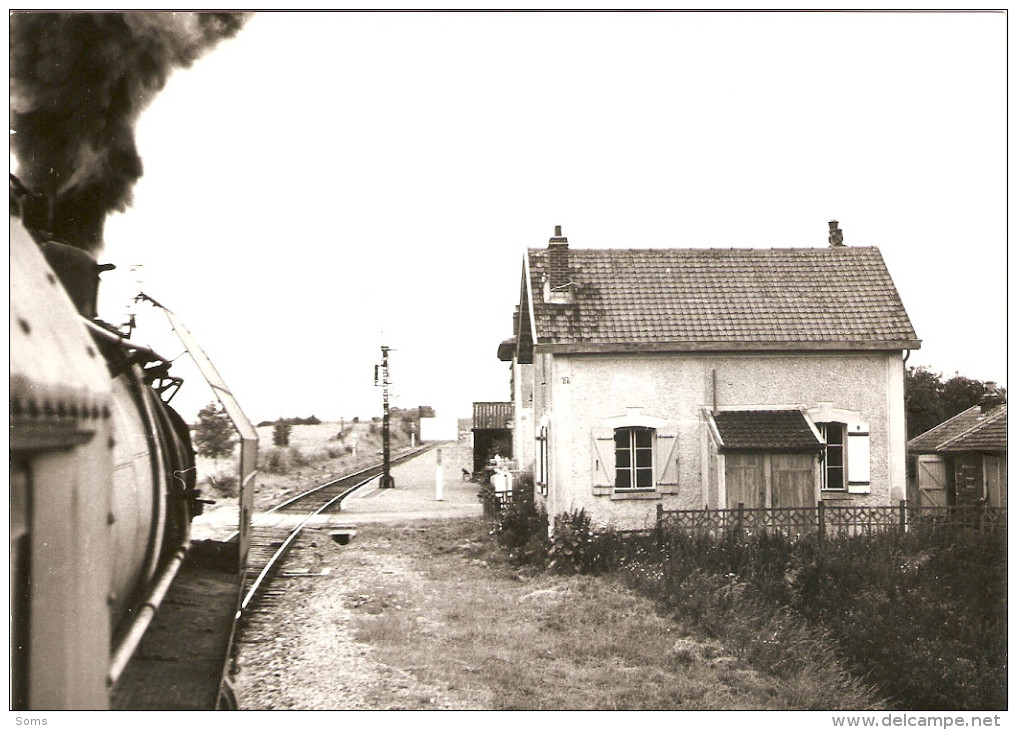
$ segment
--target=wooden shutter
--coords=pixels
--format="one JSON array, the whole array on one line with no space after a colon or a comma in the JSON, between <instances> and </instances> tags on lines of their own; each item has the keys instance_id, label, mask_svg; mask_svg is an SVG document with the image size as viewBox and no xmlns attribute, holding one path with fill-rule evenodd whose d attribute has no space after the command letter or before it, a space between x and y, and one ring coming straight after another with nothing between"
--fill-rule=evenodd
<instances>
[{"instance_id":1,"label":"wooden shutter","mask_svg":"<svg viewBox=\"0 0 1017 730\"><path fill-rule=\"evenodd\" d=\"M663 430L657 429L654 446L655 472L655 483L658 491L663 494L672 494L678 492L678 455L677 444L678 440L676 431Z\"/></svg>"},{"instance_id":2,"label":"wooden shutter","mask_svg":"<svg viewBox=\"0 0 1017 730\"><path fill-rule=\"evenodd\" d=\"M847 482L848 492L865 494L870 492L870 449L868 424L862 423L855 423L847 425Z\"/></svg>"},{"instance_id":3,"label":"wooden shutter","mask_svg":"<svg viewBox=\"0 0 1017 730\"><path fill-rule=\"evenodd\" d=\"M615 485L615 449L614 430L607 428L597 428L593 430L591 447L592 455L592 486L597 494L607 494Z\"/></svg>"}]
</instances>

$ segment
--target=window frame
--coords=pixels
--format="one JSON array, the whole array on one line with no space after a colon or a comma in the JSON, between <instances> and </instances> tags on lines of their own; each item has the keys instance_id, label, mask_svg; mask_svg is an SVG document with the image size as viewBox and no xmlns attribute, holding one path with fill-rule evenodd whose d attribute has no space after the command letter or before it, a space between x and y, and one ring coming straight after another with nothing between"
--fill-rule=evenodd
<instances>
[{"instance_id":1,"label":"window frame","mask_svg":"<svg viewBox=\"0 0 1017 730\"><path fill-rule=\"evenodd\" d=\"M848 457L848 423L832 420L816 423L824 442L823 453L823 462L821 472L821 492L835 493L840 494L849 492L848 478L849 474ZM840 469L840 486L831 487L829 484L830 468ZM840 464L831 467L830 461L831 445L836 447L835 453L840 452ZM835 427L840 437L840 442L830 443L831 427Z\"/></svg>"},{"instance_id":2,"label":"window frame","mask_svg":"<svg viewBox=\"0 0 1017 730\"><path fill-rule=\"evenodd\" d=\"M656 492L656 457L657 429L650 426L631 425L614 428L615 446L615 462L614 469L615 475L613 488L615 492L624 494L631 493ZM640 454L649 456L649 463L640 463ZM622 454L627 454L627 465L621 465ZM648 484L640 485L641 477L648 477ZM628 484L622 484L621 474L626 474ZM619 436L624 436L624 444L619 441ZM645 437L646 443L640 444L641 437Z\"/></svg>"}]
</instances>

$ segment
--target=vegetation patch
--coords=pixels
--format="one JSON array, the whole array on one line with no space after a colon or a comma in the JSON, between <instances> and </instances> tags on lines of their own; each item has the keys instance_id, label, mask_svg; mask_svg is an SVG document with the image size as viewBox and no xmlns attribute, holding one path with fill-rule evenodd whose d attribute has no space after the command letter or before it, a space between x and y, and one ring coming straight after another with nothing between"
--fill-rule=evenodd
<instances>
[{"instance_id":1,"label":"vegetation patch","mask_svg":"<svg viewBox=\"0 0 1017 730\"><path fill-rule=\"evenodd\" d=\"M510 559L563 575L612 575L649 598L666 614L702 639L719 642L731 657L780 678L786 689L798 688L801 703L819 709L845 708L866 709L885 702L889 707L920 710L1006 709L1006 556L1004 535L960 530L908 530L826 538L775 534L695 536L674 527L648 534L621 534L608 530L594 531L583 510L555 516L552 540L546 541L532 506L524 499L501 513L494 533L507 548ZM518 547L546 543L546 554Z\"/></svg>"},{"instance_id":2,"label":"vegetation patch","mask_svg":"<svg viewBox=\"0 0 1017 730\"><path fill-rule=\"evenodd\" d=\"M423 684L484 701L477 709L658 709L804 709L815 706L796 688L785 686L779 678L748 666L718 643L691 637L680 623L660 614L652 600L631 590L618 575L596 577L560 574L521 565L493 540L489 526L473 520L449 520L423 527L371 527L386 549L409 557L409 569L390 574L376 571L352 588L344 604L354 608L357 639L371 646L372 655L397 670L408 672ZM368 561L373 547L360 543L357 550Z\"/></svg>"}]
</instances>

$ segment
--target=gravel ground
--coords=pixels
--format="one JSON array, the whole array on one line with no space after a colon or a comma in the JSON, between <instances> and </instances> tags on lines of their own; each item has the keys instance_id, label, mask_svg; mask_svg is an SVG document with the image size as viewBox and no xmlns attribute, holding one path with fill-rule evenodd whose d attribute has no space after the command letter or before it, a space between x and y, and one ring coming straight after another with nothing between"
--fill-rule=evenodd
<instances>
[{"instance_id":1,"label":"gravel ground","mask_svg":"<svg viewBox=\"0 0 1017 730\"><path fill-rule=\"evenodd\" d=\"M255 618L239 644L235 685L243 710L481 709L488 704L485 696L423 684L411 674L382 664L373 657L371 647L356 640L353 627L356 613L402 609L383 595L366 595L367 586L378 586L378 577L397 581L410 593L423 582L404 554L370 525L480 515L483 510L476 496L477 484L460 481L460 468L468 467L472 457L468 445L443 446L444 500L434 500L435 452L393 469L397 489L372 491L348 504L335 519L345 525L363 525L349 545L339 546L328 536L328 525L310 531L297 542L278 581L285 581L285 598Z\"/></svg>"}]
</instances>

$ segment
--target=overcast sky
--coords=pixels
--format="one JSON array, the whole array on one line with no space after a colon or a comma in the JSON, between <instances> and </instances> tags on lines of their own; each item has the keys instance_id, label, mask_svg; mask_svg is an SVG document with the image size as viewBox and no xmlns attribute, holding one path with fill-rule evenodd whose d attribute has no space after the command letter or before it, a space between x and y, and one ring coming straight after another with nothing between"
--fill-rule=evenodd
<instances>
[{"instance_id":1,"label":"overcast sky","mask_svg":"<svg viewBox=\"0 0 1017 730\"><path fill-rule=\"evenodd\" d=\"M1001 13L422 13L264 13L190 69L177 71L140 121L137 142L145 166L132 209L107 221L105 260L120 267L105 278L101 313L116 322L135 284L129 267L140 263L143 289L182 316L254 421L314 414L323 419L381 414L381 393L372 380L382 344L390 346L394 406L432 405L444 416L469 416L472 401L509 399L509 368L496 357L498 342L510 336L524 248L544 246L558 224L573 247L771 247L827 245L828 220L839 220L847 245L879 246L922 343L908 364L1006 384L1006 16ZM196 384L178 398L185 417L212 398ZM140 336L171 357L179 353L151 330Z\"/></svg>"}]
</instances>

